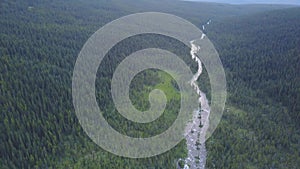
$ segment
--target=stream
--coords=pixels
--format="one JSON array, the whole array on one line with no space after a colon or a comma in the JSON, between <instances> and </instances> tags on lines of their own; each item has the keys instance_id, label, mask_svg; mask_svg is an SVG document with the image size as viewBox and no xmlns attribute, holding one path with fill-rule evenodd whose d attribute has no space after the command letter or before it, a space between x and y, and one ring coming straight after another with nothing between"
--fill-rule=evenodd
<instances>
[{"instance_id":1,"label":"stream","mask_svg":"<svg viewBox=\"0 0 300 169\"><path fill-rule=\"evenodd\" d=\"M190 54L192 58L198 65L198 70L191 80L190 83L193 88L199 96L199 104L201 108L193 112L193 117L192 121L188 123L185 129L185 136L187 145L188 155L186 159L179 159L178 162L183 161L184 163L184 169L204 169L206 164L207 151L205 144L205 138L209 125L210 106L205 93L201 91L197 83L198 79L202 73L203 68L200 59L196 55L197 52L201 50L200 46L195 45L194 40L190 42L191 46ZM211 19L204 25L202 25L202 29L205 30L205 25L210 25ZM204 39L206 35L203 33L200 40ZM178 168L180 168L178 164Z\"/></svg>"}]
</instances>

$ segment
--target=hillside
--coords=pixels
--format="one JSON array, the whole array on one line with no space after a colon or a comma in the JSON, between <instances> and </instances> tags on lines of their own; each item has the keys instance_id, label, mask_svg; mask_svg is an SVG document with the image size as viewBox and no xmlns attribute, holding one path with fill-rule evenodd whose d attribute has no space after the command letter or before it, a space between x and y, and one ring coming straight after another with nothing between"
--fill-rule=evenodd
<instances>
[{"instance_id":1,"label":"hillside","mask_svg":"<svg viewBox=\"0 0 300 169\"><path fill-rule=\"evenodd\" d=\"M131 13L147 11L157 11L175 14L189 20L198 26L212 18L214 23L208 27L208 34L218 50L226 71L229 90L227 108L221 123L212 138L208 140L208 168L295 168L300 165L299 152L299 102L299 53L299 9L284 9L288 6L270 5L244 5L240 6L221 4L174 1L150 1L144 0L137 2L133 0L119 1L115 0L63 1L2 1L0 5L0 143L0 168L176 168L175 160L186 155L186 145L184 141L167 153L149 159L129 159L113 155L103 150L93 143L83 131L77 120L72 103L71 83L72 73L78 53L87 39L99 28L110 21ZM128 39L114 48L107 57L103 69L98 69L97 94L98 102L105 111L105 116L116 129L131 136L150 136L165 130L174 120L178 101L172 79L163 73L155 71L145 71L132 84L131 96L134 104L141 109L146 109L149 105L146 97L150 88L158 87L169 92L173 100L169 102L166 113L155 123L143 126L124 121L115 109L108 94L110 87L110 78L115 67L124 57L134 51L148 47L158 47L170 50L182 56L185 62L195 71L195 65L189 59L189 49L174 40L155 35L144 35ZM209 89L206 75L201 80L207 83L203 88Z\"/></svg>"},{"instance_id":2,"label":"hillside","mask_svg":"<svg viewBox=\"0 0 300 169\"><path fill-rule=\"evenodd\" d=\"M299 81L300 76L297 72L300 68L300 49L299 51L300 41L298 38L300 35L299 25L300 7L287 10L279 10L255 15L248 17L244 17L227 20L222 23L216 23L212 28L211 39L215 40L217 47L221 52L221 58L224 65L230 70L232 77L242 79L246 86L257 92L256 97L264 100L271 99L288 108L292 119L296 122L300 120L299 114L300 110L298 100L300 99L299 90L300 86ZM226 42L227 43L219 43L217 42ZM227 50L233 48L235 50Z\"/></svg>"},{"instance_id":3,"label":"hillside","mask_svg":"<svg viewBox=\"0 0 300 169\"><path fill-rule=\"evenodd\" d=\"M245 17L238 17L224 20L211 26L209 34L214 43L219 51L222 62L227 69L227 77L230 94L227 105L228 107L224 113L223 120L214 135L208 142L210 149L211 147L209 168L296 168L300 165L299 156L300 149L299 144L299 122L300 112L299 105L300 94L299 90L300 85L299 81L300 77L298 72L300 63L300 42L298 38L300 34L299 25L300 8L292 8L294 9L272 11Z\"/></svg>"}]
</instances>

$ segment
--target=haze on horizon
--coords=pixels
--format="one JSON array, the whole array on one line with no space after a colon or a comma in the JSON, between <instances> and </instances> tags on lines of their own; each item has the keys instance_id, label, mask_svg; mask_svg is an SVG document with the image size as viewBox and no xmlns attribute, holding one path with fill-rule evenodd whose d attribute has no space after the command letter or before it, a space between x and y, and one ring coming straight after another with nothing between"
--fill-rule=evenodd
<instances>
[{"instance_id":1,"label":"haze on horizon","mask_svg":"<svg viewBox=\"0 0 300 169\"><path fill-rule=\"evenodd\" d=\"M236 4L283 4L296 5L300 5L300 0L284 0L286 1L280 0L188 0L190 1L213 2L221 3Z\"/></svg>"}]
</instances>

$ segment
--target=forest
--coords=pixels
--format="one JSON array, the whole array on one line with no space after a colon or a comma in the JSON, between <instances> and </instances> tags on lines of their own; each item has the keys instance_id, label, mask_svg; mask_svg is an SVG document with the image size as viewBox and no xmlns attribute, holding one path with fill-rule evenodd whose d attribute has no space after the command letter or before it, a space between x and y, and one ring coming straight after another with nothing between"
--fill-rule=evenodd
<instances>
[{"instance_id":1,"label":"forest","mask_svg":"<svg viewBox=\"0 0 300 169\"><path fill-rule=\"evenodd\" d=\"M86 134L78 122L72 102L72 74L78 53L90 36L102 26L119 17L138 12L156 11L174 14L188 20L200 28L202 24L211 19L213 23L207 26L206 33L218 51L226 73L228 95L225 110L220 124L212 136L206 143L208 151L207 168L243 168L247 169L274 168L284 168L297 169L300 165L300 55L300 8L286 5L234 5L164 0L141 1L127 0L99 0L34 1L2 0L0 6L0 169L25 168L98 168L123 169L176 168L176 159L187 157L187 152L185 140L166 153L149 158L133 159L116 156L98 147ZM134 137L146 137L155 135L167 129L176 118L180 100L179 93L173 78L164 72L156 70L149 70L142 72L135 77L130 86L130 97L133 103L138 109L145 110L149 108L148 95L152 89L157 88L165 91L168 98L166 109L160 118L148 124L137 124L125 119L117 111L109 94L112 75L118 64L127 56L136 51L147 48L162 48L181 56L195 74L197 65L190 59L188 47L174 39L160 35L146 34L126 39L115 46L105 57L97 73L96 88L96 95L99 107L104 111L104 116L112 127L121 133ZM202 89L210 95L210 87L206 71L199 81Z\"/></svg>"}]
</instances>

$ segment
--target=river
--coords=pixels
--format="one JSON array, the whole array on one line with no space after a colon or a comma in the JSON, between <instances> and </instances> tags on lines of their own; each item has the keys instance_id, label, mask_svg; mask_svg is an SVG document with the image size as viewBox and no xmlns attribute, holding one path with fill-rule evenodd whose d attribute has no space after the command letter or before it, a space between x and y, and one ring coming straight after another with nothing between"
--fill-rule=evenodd
<instances>
[{"instance_id":1,"label":"river","mask_svg":"<svg viewBox=\"0 0 300 169\"><path fill-rule=\"evenodd\" d=\"M202 63L196 54L202 48L193 43L196 41L190 41L191 47L190 54L192 58L198 65L198 69L196 73L191 80L190 83L193 88L199 96L199 101L200 109L193 112L193 117L192 121L188 123L185 129L185 135L187 146L188 151L188 155L186 159L179 159L178 162L183 160L185 164L183 169L204 169L206 164L207 151L205 144L205 138L209 125L210 106L205 93L201 91L197 83L198 79L202 73L203 68L202 67ZM200 40L202 40L205 38L205 34L203 33ZM210 24L211 20L209 20L206 24ZM203 25L203 30L205 29L205 25ZM180 168L179 166L178 164L178 168Z\"/></svg>"}]
</instances>

